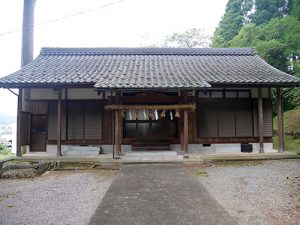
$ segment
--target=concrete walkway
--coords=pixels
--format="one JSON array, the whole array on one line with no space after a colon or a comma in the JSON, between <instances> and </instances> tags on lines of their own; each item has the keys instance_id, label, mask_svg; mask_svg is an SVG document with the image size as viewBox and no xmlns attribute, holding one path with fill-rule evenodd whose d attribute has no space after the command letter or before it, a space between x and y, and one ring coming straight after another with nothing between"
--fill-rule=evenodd
<instances>
[{"instance_id":1,"label":"concrete walkway","mask_svg":"<svg viewBox=\"0 0 300 225\"><path fill-rule=\"evenodd\" d=\"M20 157L14 157L18 160L31 161L46 160L53 161L80 162L111 163L118 163L118 164L134 162L138 163L141 162L152 162L159 163L157 162L178 163L200 162L207 161L215 161L250 160L254 160L293 159L300 159L300 156L293 152L287 152L287 151L283 153L241 153L231 154L227 153L219 154L221 153L201 154L189 154L189 159L183 159L182 155L172 156L166 158L167 154L161 154L162 157L158 159L154 157L152 159L148 154L147 156L148 152L139 152L139 157L142 153L142 157L135 158L134 155L135 153L126 155L120 159L116 160L112 158L112 154L110 153L99 155L73 155L75 156L67 155L57 157L56 154L47 153L43 152L26 154ZM158 151L157 154L160 154Z\"/></svg>"},{"instance_id":2,"label":"concrete walkway","mask_svg":"<svg viewBox=\"0 0 300 225\"><path fill-rule=\"evenodd\" d=\"M179 164L141 164L137 165L122 165L119 176L115 179L95 213L90 222L90 225L166 225L201 225L232 225L236 224L233 218L225 211L199 182L194 179L190 173Z\"/></svg>"}]
</instances>

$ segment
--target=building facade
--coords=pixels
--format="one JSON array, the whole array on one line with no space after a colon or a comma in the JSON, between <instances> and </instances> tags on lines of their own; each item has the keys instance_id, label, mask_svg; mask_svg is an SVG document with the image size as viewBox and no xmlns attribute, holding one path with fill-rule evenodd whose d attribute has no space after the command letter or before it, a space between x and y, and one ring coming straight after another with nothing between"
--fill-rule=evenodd
<instances>
[{"instance_id":1,"label":"building facade","mask_svg":"<svg viewBox=\"0 0 300 225\"><path fill-rule=\"evenodd\" d=\"M32 152L55 152L59 155L74 151L96 151L101 147L106 151L112 151L114 146L116 154L126 154L126 152L144 150L174 150L185 153L218 152L238 152L251 146L252 150L263 152L273 149L272 142L273 132L271 90L276 89L279 103L278 112L280 119L282 114L281 99L281 88L299 86L299 79L276 69L269 65L258 56L254 49L191 49L157 48L44 48L35 60L18 71L0 79L0 86L4 88L19 88L18 145L19 156L22 148Z\"/></svg>"}]
</instances>

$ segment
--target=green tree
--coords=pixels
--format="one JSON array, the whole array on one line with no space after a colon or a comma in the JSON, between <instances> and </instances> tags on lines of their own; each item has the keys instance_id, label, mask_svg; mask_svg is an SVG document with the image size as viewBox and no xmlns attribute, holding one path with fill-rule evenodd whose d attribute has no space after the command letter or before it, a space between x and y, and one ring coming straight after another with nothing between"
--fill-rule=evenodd
<instances>
[{"instance_id":1,"label":"green tree","mask_svg":"<svg viewBox=\"0 0 300 225\"><path fill-rule=\"evenodd\" d=\"M228 42L234 38L239 32L241 28L249 23L254 23L255 25L259 25L267 23L274 18L282 18L290 14L292 12L293 17L300 18L300 5L299 0L228 0L226 7L225 13L220 22L214 33L212 47L229 47Z\"/></svg>"},{"instance_id":2,"label":"green tree","mask_svg":"<svg viewBox=\"0 0 300 225\"><path fill-rule=\"evenodd\" d=\"M214 33L212 45L214 47L228 47L228 42L235 36L236 36L243 25L249 22L249 17L251 13L251 11L253 7L253 0L229 0L226 6L225 13L222 18L219 24Z\"/></svg>"},{"instance_id":3,"label":"green tree","mask_svg":"<svg viewBox=\"0 0 300 225\"><path fill-rule=\"evenodd\" d=\"M299 20L300 20L300 1L298 0L291 0L291 15Z\"/></svg>"},{"instance_id":4,"label":"green tree","mask_svg":"<svg viewBox=\"0 0 300 225\"><path fill-rule=\"evenodd\" d=\"M289 57L291 54L296 56L300 55L300 21L290 16L288 16L281 19L272 19L270 22L263 25L257 26L253 24L249 24L245 26L240 30L239 34L232 39L229 43L229 47L255 47L259 55L263 58L270 64L277 68L286 72L291 72L296 75L299 72L298 67L298 63L295 67L295 70L291 71L288 70L290 64Z\"/></svg>"},{"instance_id":5,"label":"green tree","mask_svg":"<svg viewBox=\"0 0 300 225\"><path fill-rule=\"evenodd\" d=\"M187 48L198 47L208 47L210 42L210 36L209 36L202 30L197 28L193 28L181 33L174 33L171 35L166 37L166 38L163 45L165 47L183 47Z\"/></svg>"},{"instance_id":6,"label":"green tree","mask_svg":"<svg viewBox=\"0 0 300 225\"><path fill-rule=\"evenodd\" d=\"M291 16L287 16L281 19L272 19L269 23L263 24L258 26L254 24L248 24L241 29L238 35L228 42L230 47L255 47L259 55L270 64L278 69L294 75L300 77L300 62L299 58L300 54L300 21ZM285 111L294 108L300 104L300 91L299 88L288 92L285 96L285 101L284 109Z\"/></svg>"},{"instance_id":7,"label":"green tree","mask_svg":"<svg viewBox=\"0 0 300 225\"><path fill-rule=\"evenodd\" d=\"M4 151L8 149L7 148L4 144L0 143L0 151Z\"/></svg>"},{"instance_id":8,"label":"green tree","mask_svg":"<svg viewBox=\"0 0 300 225\"><path fill-rule=\"evenodd\" d=\"M269 22L272 18L282 18L287 15L289 15L291 8L292 0L255 0L255 10L253 14L250 17L251 22L256 24L257 25L258 25Z\"/></svg>"}]
</instances>

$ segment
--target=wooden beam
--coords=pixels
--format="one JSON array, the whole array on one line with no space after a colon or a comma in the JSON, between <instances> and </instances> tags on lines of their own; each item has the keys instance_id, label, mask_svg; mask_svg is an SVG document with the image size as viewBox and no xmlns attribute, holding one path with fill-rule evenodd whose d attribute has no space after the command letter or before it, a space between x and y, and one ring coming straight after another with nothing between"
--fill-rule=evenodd
<instances>
[{"instance_id":1,"label":"wooden beam","mask_svg":"<svg viewBox=\"0 0 300 225\"><path fill-rule=\"evenodd\" d=\"M264 153L264 126L263 109L263 103L262 92L261 88L258 88L258 112L259 122L258 126L259 130L259 153Z\"/></svg>"},{"instance_id":2,"label":"wooden beam","mask_svg":"<svg viewBox=\"0 0 300 225\"><path fill-rule=\"evenodd\" d=\"M259 141L259 137L199 137L201 138L197 138L194 143L216 144L217 143L258 143ZM264 137L264 143L272 143L272 137Z\"/></svg>"},{"instance_id":3,"label":"wooden beam","mask_svg":"<svg viewBox=\"0 0 300 225\"><path fill-rule=\"evenodd\" d=\"M61 149L61 116L62 100L62 91L60 88L58 91L57 109L57 156L62 156Z\"/></svg>"},{"instance_id":4,"label":"wooden beam","mask_svg":"<svg viewBox=\"0 0 300 225\"><path fill-rule=\"evenodd\" d=\"M278 103L277 108L278 126L278 151L279 153L283 153L285 149L284 148L284 139L283 122L283 117L282 100L282 95L281 88L278 87L276 90L277 92L277 99Z\"/></svg>"},{"instance_id":5,"label":"wooden beam","mask_svg":"<svg viewBox=\"0 0 300 225\"><path fill-rule=\"evenodd\" d=\"M184 144L183 149L186 154L188 151L188 121L189 123L188 118L188 110L184 110L184 123L183 134L184 138L183 136L184 142L183 140Z\"/></svg>"},{"instance_id":6,"label":"wooden beam","mask_svg":"<svg viewBox=\"0 0 300 225\"><path fill-rule=\"evenodd\" d=\"M16 148L17 146L16 152L17 156L22 156L21 147L21 123L22 107L22 101L23 95L23 91L20 87L18 97L17 119L17 144Z\"/></svg>"},{"instance_id":7,"label":"wooden beam","mask_svg":"<svg viewBox=\"0 0 300 225\"><path fill-rule=\"evenodd\" d=\"M149 94L149 96L145 95L146 96L121 96L120 98L120 102L123 104L178 104L182 102L183 102L183 100L182 96L172 96L158 95L156 96ZM192 100L193 97L188 97Z\"/></svg>"},{"instance_id":8,"label":"wooden beam","mask_svg":"<svg viewBox=\"0 0 300 225\"><path fill-rule=\"evenodd\" d=\"M192 109L192 110L196 109L196 104L185 104L167 105L126 105L116 104L114 105L107 105L106 104L105 109L118 110L175 110Z\"/></svg>"}]
</instances>

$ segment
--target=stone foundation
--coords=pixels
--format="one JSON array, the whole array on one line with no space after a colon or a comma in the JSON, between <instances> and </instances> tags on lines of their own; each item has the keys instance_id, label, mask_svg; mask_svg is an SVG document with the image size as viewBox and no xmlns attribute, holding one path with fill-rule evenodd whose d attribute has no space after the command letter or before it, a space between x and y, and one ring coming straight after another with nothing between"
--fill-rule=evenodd
<instances>
[{"instance_id":1,"label":"stone foundation","mask_svg":"<svg viewBox=\"0 0 300 225\"><path fill-rule=\"evenodd\" d=\"M189 144L189 153L200 153L198 154L205 153L241 153L241 145L238 143L230 143L228 144L212 144L209 146L205 146L202 144ZM62 145L62 155L99 155L100 149L100 145L79 146L77 145ZM101 145L104 153L112 153L113 149L113 145ZM265 152L274 152L272 143L264 143L264 148ZM47 145L47 153L51 153L56 154L57 150L56 145ZM129 153L133 152L131 146L132 145L122 145L122 149L123 153ZM181 152L180 148L180 144L174 144L170 146L171 151ZM258 153L259 151L259 143L249 143L253 145L253 152Z\"/></svg>"}]
</instances>

